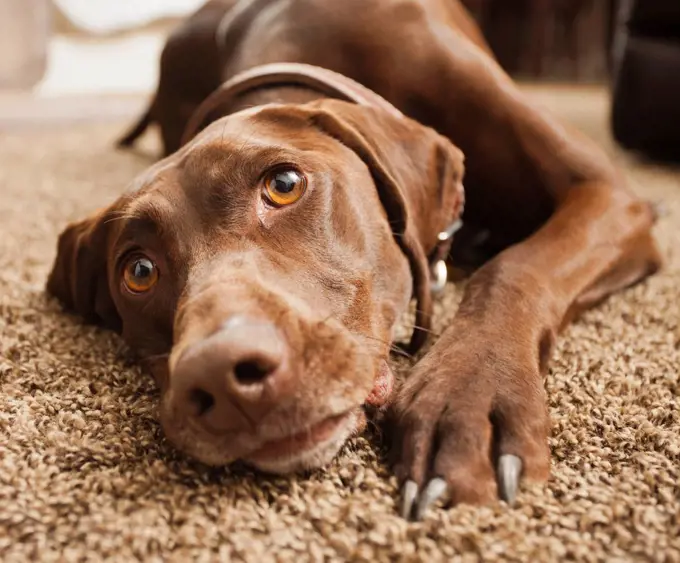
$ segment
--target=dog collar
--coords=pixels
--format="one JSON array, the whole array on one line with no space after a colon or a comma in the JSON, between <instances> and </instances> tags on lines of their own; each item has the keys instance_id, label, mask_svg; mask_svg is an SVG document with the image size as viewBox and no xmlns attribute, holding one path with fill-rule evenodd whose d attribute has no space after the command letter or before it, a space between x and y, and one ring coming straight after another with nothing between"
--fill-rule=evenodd
<instances>
[{"instance_id":1,"label":"dog collar","mask_svg":"<svg viewBox=\"0 0 680 563\"><path fill-rule=\"evenodd\" d=\"M364 106L380 108L396 117L403 118L404 114L380 95L352 79L330 70L300 63L270 63L243 71L224 83L204 100L191 117L184 131L182 145L186 143L209 123L211 114L220 107L226 107L244 93L266 87L290 85L305 86L328 97Z\"/></svg>"}]
</instances>

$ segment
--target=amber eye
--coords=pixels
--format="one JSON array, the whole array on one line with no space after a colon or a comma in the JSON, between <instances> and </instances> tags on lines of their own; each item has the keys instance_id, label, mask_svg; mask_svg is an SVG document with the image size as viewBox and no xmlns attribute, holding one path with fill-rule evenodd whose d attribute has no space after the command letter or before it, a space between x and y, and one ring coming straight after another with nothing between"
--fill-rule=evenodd
<instances>
[{"instance_id":1,"label":"amber eye","mask_svg":"<svg viewBox=\"0 0 680 563\"><path fill-rule=\"evenodd\" d=\"M306 180L302 174L292 169L273 171L264 178L264 194L268 201L277 206L283 206L291 204L297 201L304 194L306 187Z\"/></svg>"},{"instance_id":2,"label":"amber eye","mask_svg":"<svg viewBox=\"0 0 680 563\"><path fill-rule=\"evenodd\" d=\"M158 282L158 271L154 263L148 257L136 255L129 259L125 265L123 273L123 280L127 289L134 293L143 293L148 291Z\"/></svg>"}]
</instances>

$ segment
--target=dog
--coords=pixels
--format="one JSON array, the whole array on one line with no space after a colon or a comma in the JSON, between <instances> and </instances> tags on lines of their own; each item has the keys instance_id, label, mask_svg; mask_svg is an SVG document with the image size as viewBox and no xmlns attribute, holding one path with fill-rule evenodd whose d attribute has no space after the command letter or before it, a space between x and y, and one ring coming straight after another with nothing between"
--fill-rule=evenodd
<instances>
[{"instance_id":1,"label":"dog","mask_svg":"<svg viewBox=\"0 0 680 563\"><path fill-rule=\"evenodd\" d=\"M364 427L369 409L386 409L405 518L421 518L434 502L486 503L498 498L513 502L521 479L544 481L550 472L549 421L543 381L557 334L578 313L656 271L663 263L651 232L655 217L651 206L630 193L621 174L597 146L532 105L500 68L468 13L457 0L221 0L209 2L172 33L161 55L159 87L148 110L120 142L127 147L153 123L160 127L165 157L141 175L117 201L63 231L46 289L86 320L118 331L154 375L161 389L160 421L167 436L179 449L207 464L223 465L240 460L266 472L285 473L323 466L332 460L346 440ZM416 321L408 349L419 350L429 333L434 292L446 281L447 263L463 263L471 254L478 258L453 322L414 367L397 391L387 361L394 344L394 327L415 297Z\"/></svg>"}]
</instances>

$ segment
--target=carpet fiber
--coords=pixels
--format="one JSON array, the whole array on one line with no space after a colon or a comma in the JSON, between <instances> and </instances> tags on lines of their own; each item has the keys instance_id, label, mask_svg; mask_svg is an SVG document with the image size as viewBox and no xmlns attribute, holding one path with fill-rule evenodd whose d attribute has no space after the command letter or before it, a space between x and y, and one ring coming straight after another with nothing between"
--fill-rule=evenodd
<instances>
[{"instance_id":1,"label":"carpet fiber","mask_svg":"<svg viewBox=\"0 0 680 563\"><path fill-rule=\"evenodd\" d=\"M158 397L150 378L141 373L115 335L81 324L44 296L42 287L54 254L56 237L65 224L108 202L150 160L112 150L111 142L121 125L87 124L0 132L0 561L168 560L281 561L415 561L486 560L680 561L680 408L680 171L637 162L617 153L636 191L664 203L666 214L655 228L668 262L663 272L644 283L615 296L567 329L556 350L547 383L552 419L553 473L548 485L525 488L513 510L504 505L435 510L423 523L408 524L396 515L397 492L375 436L355 438L328 469L306 477L269 478L242 471L206 468L181 456L164 440L155 416ZM613 149L606 133L606 101L599 90L534 90L530 94ZM451 304L457 301L459 288L451 287L442 301ZM438 330L451 318L439 303Z\"/></svg>"}]
</instances>

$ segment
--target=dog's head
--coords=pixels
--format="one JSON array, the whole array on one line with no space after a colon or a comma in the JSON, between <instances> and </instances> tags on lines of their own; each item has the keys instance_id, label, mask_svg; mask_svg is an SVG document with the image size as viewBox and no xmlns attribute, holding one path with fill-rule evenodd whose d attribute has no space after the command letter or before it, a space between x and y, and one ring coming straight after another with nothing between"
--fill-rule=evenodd
<instances>
[{"instance_id":1,"label":"dog's head","mask_svg":"<svg viewBox=\"0 0 680 563\"><path fill-rule=\"evenodd\" d=\"M327 464L349 435L364 425L363 404L385 404L393 381L387 363L393 327L415 293L420 313L418 323L427 323L430 307L427 254L436 246L438 233L461 209L462 154L446 139L411 120L374 108L329 99L302 105L271 105L241 111L211 124L181 150L157 164L140 177L129 192L91 218L69 226L61 236L47 289L71 309L92 321L118 330L154 373L162 390L161 419L166 434L180 449L209 464L224 464L239 459L267 471L284 472Z\"/></svg>"}]
</instances>

